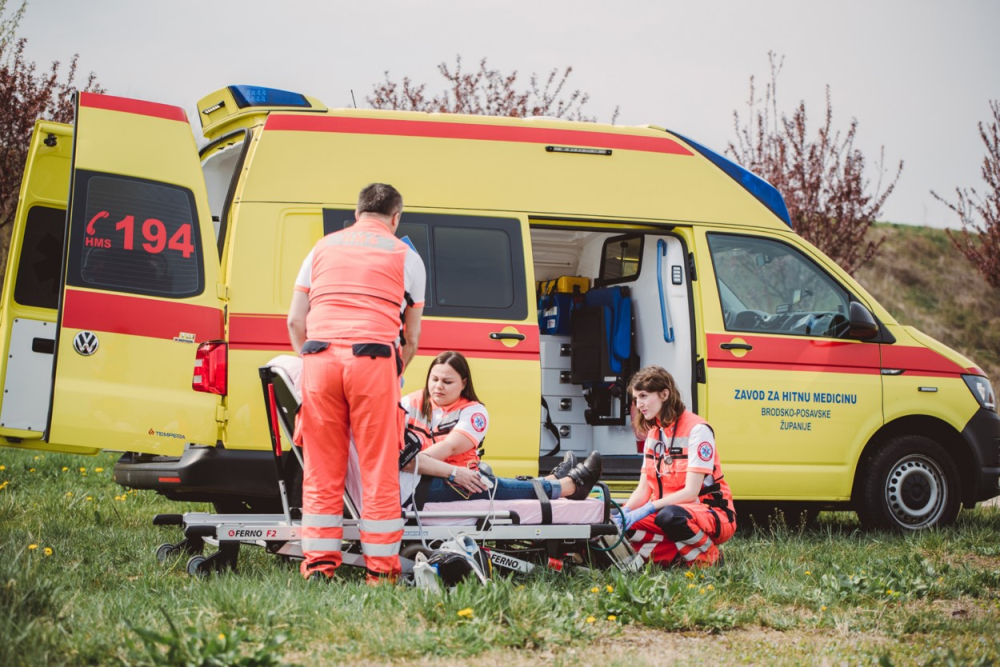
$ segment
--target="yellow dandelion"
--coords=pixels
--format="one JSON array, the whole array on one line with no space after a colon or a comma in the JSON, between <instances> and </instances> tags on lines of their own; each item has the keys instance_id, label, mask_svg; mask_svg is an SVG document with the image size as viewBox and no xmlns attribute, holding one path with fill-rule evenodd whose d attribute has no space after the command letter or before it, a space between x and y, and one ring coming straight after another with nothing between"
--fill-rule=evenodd
<instances>
[{"instance_id":1,"label":"yellow dandelion","mask_svg":"<svg viewBox=\"0 0 1000 667\"><path fill-rule=\"evenodd\" d=\"M36 550L38 547L38 545L36 544L29 544L28 547L29 550Z\"/></svg>"},{"instance_id":2,"label":"yellow dandelion","mask_svg":"<svg viewBox=\"0 0 1000 667\"><path fill-rule=\"evenodd\" d=\"M469 618L467 617L472 617L474 612L472 608L468 607L458 611L457 614L460 617Z\"/></svg>"},{"instance_id":3,"label":"yellow dandelion","mask_svg":"<svg viewBox=\"0 0 1000 667\"><path fill-rule=\"evenodd\" d=\"M45 547L43 550L44 555L46 556L50 556L53 554L53 550L49 547Z\"/></svg>"},{"instance_id":4,"label":"yellow dandelion","mask_svg":"<svg viewBox=\"0 0 1000 667\"><path fill-rule=\"evenodd\" d=\"M4 465L0 465L0 471L4 471L6 470L6 466Z\"/></svg>"},{"instance_id":5,"label":"yellow dandelion","mask_svg":"<svg viewBox=\"0 0 1000 667\"><path fill-rule=\"evenodd\" d=\"M685 577L691 579L695 578L695 573L689 570L685 573Z\"/></svg>"},{"instance_id":6,"label":"yellow dandelion","mask_svg":"<svg viewBox=\"0 0 1000 667\"><path fill-rule=\"evenodd\" d=\"M36 469L34 468L30 468L29 471L29 473L32 473L36 471Z\"/></svg>"},{"instance_id":7,"label":"yellow dandelion","mask_svg":"<svg viewBox=\"0 0 1000 667\"><path fill-rule=\"evenodd\" d=\"M714 585L710 584L707 586L707 590L711 591L715 589Z\"/></svg>"},{"instance_id":8,"label":"yellow dandelion","mask_svg":"<svg viewBox=\"0 0 1000 667\"><path fill-rule=\"evenodd\" d=\"M615 591L614 590L613 586L607 584L605 588L608 593L612 593Z\"/></svg>"},{"instance_id":9,"label":"yellow dandelion","mask_svg":"<svg viewBox=\"0 0 1000 667\"><path fill-rule=\"evenodd\" d=\"M587 623L594 623L596 620L597 619L593 616L588 616L586 620Z\"/></svg>"},{"instance_id":10,"label":"yellow dandelion","mask_svg":"<svg viewBox=\"0 0 1000 667\"><path fill-rule=\"evenodd\" d=\"M822 611L826 611L827 609L828 608L824 605L819 609Z\"/></svg>"},{"instance_id":11,"label":"yellow dandelion","mask_svg":"<svg viewBox=\"0 0 1000 667\"><path fill-rule=\"evenodd\" d=\"M73 492L68 492L64 495L67 497L71 497L73 496Z\"/></svg>"},{"instance_id":12,"label":"yellow dandelion","mask_svg":"<svg viewBox=\"0 0 1000 667\"><path fill-rule=\"evenodd\" d=\"M2 490L7 487L8 483L9 485L9 480L6 480L1 483L0 484L0 490Z\"/></svg>"},{"instance_id":13,"label":"yellow dandelion","mask_svg":"<svg viewBox=\"0 0 1000 667\"><path fill-rule=\"evenodd\" d=\"M92 496L87 496L86 499L86 501L91 501L93 500Z\"/></svg>"},{"instance_id":14,"label":"yellow dandelion","mask_svg":"<svg viewBox=\"0 0 1000 667\"><path fill-rule=\"evenodd\" d=\"M592 588L589 590L593 593L598 593L600 589L596 586Z\"/></svg>"},{"instance_id":15,"label":"yellow dandelion","mask_svg":"<svg viewBox=\"0 0 1000 667\"><path fill-rule=\"evenodd\" d=\"M33 460L37 461L40 460L40 456L34 456Z\"/></svg>"},{"instance_id":16,"label":"yellow dandelion","mask_svg":"<svg viewBox=\"0 0 1000 667\"><path fill-rule=\"evenodd\" d=\"M616 621L617 619L616 615L612 615L614 614L607 616L607 620L612 621Z\"/></svg>"},{"instance_id":17,"label":"yellow dandelion","mask_svg":"<svg viewBox=\"0 0 1000 667\"><path fill-rule=\"evenodd\" d=\"M102 467L96 467L94 470L95 472L100 473L104 471L104 468Z\"/></svg>"},{"instance_id":18,"label":"yellow dandelion","mask_svg":"<svg viewBox=\"0 0 1000 667\"><path fill-rule=\"evenodd\" d=\"M220 641L224 642L226 640L226 636L224 633L220 633L217 637L219 641Z\"/></svg>"},{"instance_id":19,"label":"yellow dandelion","mask_svg":"<svg viewBox=\"0 0 1000 667\"><path fill-rule=\"evenodd\" d=\"M64 466L60 469L64 472L68 471L70 469L66 466Z\"/></svg>"},{"instance_id":20,"label":"yellow dandelion","mask_svg":"<svg viewBox=\"0 0 1000 667\"><path fill-rule=\"evenodd\" d=\"M79 470L79 472L84 473L87 471L86 467L80 467Z\"/></svg>"},{"instance_id":21,"label":"yellow dandelion","mask_svg":"<svg viewBox=\"0 0 1000 667\"><path fill-rule=\"evenodd\" d=\"M705 574L700 574L700 579L704 579L705 578Z\"/></svg>"},{"instance_id":22,"label":"yellow dandelion","mask_svg":"<svg viewBox=\"0 0 1000 667\"><path fill-rule=\"evenodd\" d=\"M695 587L697 586L693 583L689 583L687 587L689 589L697 588Z\"/></svg>"},{"instance_id":23,"label":"yellow dandelion","mask_svg":"<svg viewBox=\"0 0 1000 667\"><path fill-rule=\"evenodd\" d=\"M706 593L706 589L704 588L699 588L699 590L698 591L700 595L704 595Z\"/></svg>"},{"instance_id":24,"label":"yellow dandelion","mask_svg":"<svg viewBox=\"0 0 1000 667\"><path fill-rule=\"evenodd\" d=\"M893 595L894 593L892 589L888 589L886 592L887 595Z\"/></svg>"},{"instance_id":25,"label":"yellow dandelion","mask_svg":"<svg viewBox=\"0 0 1000 667\"><path fill-rule=\"evenodd\" d=\"M804 572L806 576L811 576L811 571L808 570Z\"/></svg>"}]
</instances>

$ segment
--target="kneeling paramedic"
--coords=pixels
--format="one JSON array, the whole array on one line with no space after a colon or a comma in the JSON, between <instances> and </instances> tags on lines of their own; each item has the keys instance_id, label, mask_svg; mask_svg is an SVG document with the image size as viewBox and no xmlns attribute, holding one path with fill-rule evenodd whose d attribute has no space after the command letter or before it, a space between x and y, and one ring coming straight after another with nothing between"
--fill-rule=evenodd
<instances>
[{"instance_id":1,"label":"kneeling paramedic","mask_svg":"<svg viewBox=\"0 0 1000 667\"><path fill-rule=\"evenodd\" d=\"M418 347L426 277L424 264L414 249L394 236L402 211L402 197L391 185L373 184L361 190L353 226L324 236L305 259L297 279L287 323L293 348L303 356L302 405L297 424L296 442L304 448L302 544L304 559L301 569L304 577L330 577L342 562L343 500L350 441L353 436L360 464L363 501L360 532L369 583L395 579L401 569L398 554L403 528L399 498L398 460L402 444L403 414L399 407L400 375ZM404 345L399 349L401 322L405 333Z\"/></svg>"},{"instance_id":2,"label":"kneeling paramedic","mask_svg":"<svg viewBox=\"0 0 1000 667\"><path fill-rule=\"evenodd\" d=\"M652 365L641 370L633 377L629 388L639 415L638 428L646 434L642 475L638 486L624 506L620 519L624 530L633 531L630 538L634 548L646 559L662 565L714 565L721 557L718 547L735 533L736 526L732 495L723 476L712 429L705 421L685 408L673 377L664 369Z\"/></svg>"}]
</instances>

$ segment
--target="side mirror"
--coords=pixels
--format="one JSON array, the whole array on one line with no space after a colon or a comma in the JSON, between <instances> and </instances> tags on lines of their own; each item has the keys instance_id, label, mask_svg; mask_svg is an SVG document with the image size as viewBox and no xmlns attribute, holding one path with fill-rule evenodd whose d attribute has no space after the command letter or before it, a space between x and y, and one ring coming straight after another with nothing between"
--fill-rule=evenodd
<instances>
[{"instance_id":1,"label":"side mirror","mask_svg":"<svg viewBox=\"0 0 1000 667\"><path fill-rule=\"evenodd\" d=\"M878 335L879 331L879 327L872 313L862 304L853 300L849 305L850 325L847 337L862 340L868 340Z\"/></svg>"}]
</instances>

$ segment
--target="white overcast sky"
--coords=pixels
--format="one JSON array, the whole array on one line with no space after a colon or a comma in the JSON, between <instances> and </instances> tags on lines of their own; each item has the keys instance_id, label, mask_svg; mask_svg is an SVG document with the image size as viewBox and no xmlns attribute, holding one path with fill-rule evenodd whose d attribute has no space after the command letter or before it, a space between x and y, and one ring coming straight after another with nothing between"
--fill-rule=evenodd
<instances>
[{"instance_id":1,"label":"white overcast sky","mask_svg":"<svg viewBox=\"0 0 1000 667\"><path fill-rule=\"evenodd\" d=\"M522 77L569 65L575 69L569 83L591 95L587 111L606 122L620 105L619 125L656 123L721 151L734 137L732 111L745 108L749 76L768 77L768 50L786 56L779 84L779 103L787 111L804 99L815 129L823 114L825 84L831 85L835 126L845 129L853 116L860 122L857 144L873 163L883 145L889 166L904 160L904 172L882 215L886 221L954 227L955 217L929 195L931 189L950 196L956 186L981 186L980 167L985 151L976 124L989 118L988 100L1000 98L1000 3L996 0L914 0L821 2L805 0L595 2L591 0L481 1L437 0L342 2L311 0L201 0L30 0L19 34L28 39L27 55L41 66L79 54L82 74L94 71L109 93L192 108L200 97L229 84L263 85L306 93L333 107L350 105L352 88L360 106L387 69L395 80L408 76L435 92L444 86L435 66L460 54L470 67L483 57L503 71L517 70Z\"/></svg>"}]
</instances>

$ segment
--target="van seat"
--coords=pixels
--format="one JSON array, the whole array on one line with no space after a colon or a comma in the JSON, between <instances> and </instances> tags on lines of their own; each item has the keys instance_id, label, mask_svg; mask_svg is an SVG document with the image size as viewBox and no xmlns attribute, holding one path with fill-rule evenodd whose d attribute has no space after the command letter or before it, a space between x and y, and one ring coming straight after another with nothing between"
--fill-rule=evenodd
<instances>
[{"instance_id":1,"label":"van seat","mask_svg":"<svg viewBox=\"0 0 1000 667\"><path fill-rule=\"evenodd\" d=\"M589 290L584 296L586 306L600 307L604 309L604 339L606 343L608 364L606 370L617 376L623 373L632 354L632 305L629 287L608 287Z\"/></svg>"}]
</instances>

